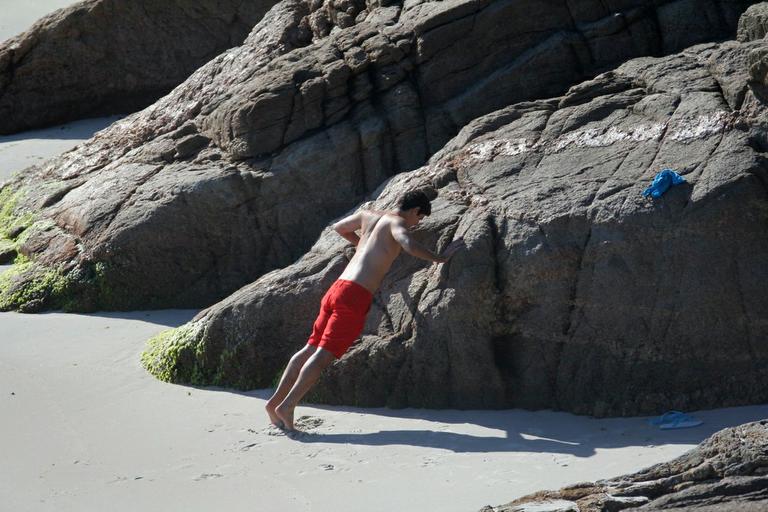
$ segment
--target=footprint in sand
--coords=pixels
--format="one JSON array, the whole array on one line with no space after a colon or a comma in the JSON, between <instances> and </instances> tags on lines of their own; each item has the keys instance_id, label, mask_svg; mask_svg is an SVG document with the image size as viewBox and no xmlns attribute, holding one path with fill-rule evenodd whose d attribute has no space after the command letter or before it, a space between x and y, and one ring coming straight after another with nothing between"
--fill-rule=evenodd
<instances>
[{"instance_id":1,"label":"footprint in sand","mask_svg":"<svg viewBox=\"0 0 768 512\"><path fill-rule=\"evenodd\" d=\"M324 420L320 418L309 416L300 416L294 423L295 431L286 431L271 424L261 431L270 436L287 436L293 438L312 433L311 432L324 424Z\"/></svg>"},{"instance_id":2,"label":"footprint in sand","mask_svg":"<svg viewBox=\"0 0 768 512\"><path fill-rule=\"evenodd\" d=\"M287 433L284 430L274 425L270 424L262 429L260 433L270 436L283 436Z\"/></svg>"},{"instance_id":3,"label":"footprint in sand","mask_svg":"<svg viewBox=\"0 0 768 512\"><path fill-rule=\"evenodd\" d=\"M295 421L295 425L296 429L306 432L317 428L324 424L324 420L320 418L309 416L302 416L297 420Z\"/></svg>"},{"instance_id":4,"label":"footprint in sand","mask_svg":"<svg viewBox=\"0 0 768 512\"><path fill-rule=\"evenodd\" d=\"M239 448L240 451L248 451L251 449L260 445L260 443L250 443L252 444L248 444Z\"/></svg>"},{"instance_id":5,"label":"footprint in sand","mask_svg":"<svg viewBox=\"0 0 768 512\"><path fill-rule=\"evenodd\" d=\"M207 480L211 479L222 478L224 475L216 473L211 473L209 474L205 473L207 474L202 474L198 477L193 480L198 481Z\"/></svg>"}]
</instances>

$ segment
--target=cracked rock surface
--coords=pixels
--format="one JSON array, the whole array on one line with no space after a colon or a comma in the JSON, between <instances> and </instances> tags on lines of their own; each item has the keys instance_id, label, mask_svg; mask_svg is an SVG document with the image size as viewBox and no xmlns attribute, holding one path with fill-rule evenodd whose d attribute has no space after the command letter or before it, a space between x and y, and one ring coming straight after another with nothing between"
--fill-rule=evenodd
<instances>
[{"instance_id":1,"label":"cracked rock surface","mask_svg":"<svg viewBox=\"0 0 768 512\"><path fill-rule=\"evenodd\" d=\"M657 2L630 0L620 2L515 0L464 0L391 2L338 0L284 0L271 9L240 46L211 59L171 93L148 108L113 125L68 154L20 174L0 189L0 228L6 260L19 253L26 262L0 284L0 308L33 311L57 306L75 310L208 306L269 271L294 262L309 249L328 221L358 204L391 176L420 167L473 119L518 102L563 94L569 87L634 56L675 52L694 43L734 34L739 15L750 2L726 0L702 3L685 0ZM529 114L531 137L548 137L561 127L576 134L575 126L555 113L551 102L543 102ZM614 92L601 112L640 102L643 90L620 77L613 81L603 78L604 93ZM733 104L742 102L743 86L723 89L699 67L703 91ZM578 111L600 88L572 93L574 119L589 122ZM678 100L657 84L667 109L676 109ZM695 59L680 57L667 66L692 66ZM684 103L678 115L695 115L696 105ZM585 227L568 236L586 244ZM657 114L652 112L646 121L658 129ZM717 112L711 122L717 127L726 120ZM554 115L550 128L534 126ZM579 145L562 138L557 143Z\"/></svg>"},{"instance_id":2,"label":"cracked rock surface","mask_svg":"<svg viewBox=\"0 0 768 512\"><path fill-rule=\"evenodd\" d=\"M567 487L557 491L544 491L527 496L498 507L485 507L479 512L531 512L535 511L562 512L612 512L626 509L641 512L758 512L768 509L768 419L721 430L689 452L668 463L661 463L631 475L590 483L583 483Z\"/></svg>"},{"instance_id":3,"label":"cracked rock surface","mask_svg":"<svg viewBox=\"0 0 768 512\"><path fill-rule=\"evenodd\" d=\"M765 79L765 70L750 57L765 50L768 40L698 45L664 58L637 58L551 99L517 103L472 121L422 168L395 176L362 207L391 208L400 194L414 187L435 187L439 194L419 235L428 246L442 246L462 235L469 247L444 265L429 265L403 254L376 295L362 340L326 372L312 398L316 401L367 406L553 408L598 416L642 414L767 402L768 362L768 237L767 103L749 85ZM305 343L321 297L346 264L345 241L327 229L308 253L292 265L267 274L199 315L193 322L164 339L153 340L143 362L154 374L171 381L225 384L245 388L270 387L292 352ZM688 180L655 201L640 194L662 168L674 168Z\"/></svg>"},{"instance_id":4,"label":"cracked rock surface","mask_svg":"<svg viewBox=\"0 0 768 512\"><path fill-rule=\"evenodd\" d=\"M26 32L0 44L0 135L82 118L129 112L145 107L186 79L193 71L224 50L241 44L252 28L277 0L209 0L190 2L182 0L87 0L45 16Z\"/></svg>"}]
</instances>

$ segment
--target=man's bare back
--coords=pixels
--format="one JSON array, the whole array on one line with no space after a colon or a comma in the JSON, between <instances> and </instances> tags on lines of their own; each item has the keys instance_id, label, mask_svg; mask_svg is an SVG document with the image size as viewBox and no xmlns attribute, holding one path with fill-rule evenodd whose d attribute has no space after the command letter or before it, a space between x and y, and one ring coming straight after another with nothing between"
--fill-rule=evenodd
<instances>
[{"instance_id":1,"label":"man's bare back","mask_svg":"<svg viewBox=\"0 0 768 512\"><path fill-rule=\"evenodd\" d=\"M373 293L378 289L384 277L401 251L401 247L392 234L392 228L402 223L402 219L395 214L377 211L361 211L354 217L359 217L361 234L355 253L340 278L356 282Z\"/></svg>"},{"instance_id":2,"label":"man's bare back","mask_svg":"<svg viewBox=\"0 0 768 512\"><path fill-rule=\"evenodd\" d=\"M340 278L358 283L373 293L378 289L384 277L399 254L401 249L414 256L428 261L444 262L458 249L463 247L463 240L457 240L448 246L442 255L435 254L411 237L410 228L415 227L426 216L415 209L407 212L360 211L340 221L333 226L336 231L356 246L356 252ZM358 229L361 233L359 237L355 233Z\"/></svg>"}]
</instances>

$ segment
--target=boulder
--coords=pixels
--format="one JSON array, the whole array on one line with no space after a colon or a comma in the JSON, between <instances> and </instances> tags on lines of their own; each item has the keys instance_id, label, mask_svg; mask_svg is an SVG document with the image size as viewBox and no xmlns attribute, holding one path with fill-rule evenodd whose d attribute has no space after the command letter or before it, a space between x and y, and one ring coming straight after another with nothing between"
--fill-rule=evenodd
<instances>
[{"instance_id":1,"label":"boulder","mask_svg":"<svg viewBox=\"0 0 768 512\"><path fill-rule=\"evenodd\" d=\"M698 41L720 38L735 31L738 15L750 1L628 1L616 5L580 0L555 5L541 0L451 0L436 2L357 2L285 0L269 11L243 44L216 57L156 104L111 126L68 154L22 173L3 187L0 199L9 230L3 231L34 269L24 267L0 286L0 309L32 310L64 306L77 310L207 306L271 270L292 263L308 250L329 220L355 206L393 174L416 169L473 119L516 102L562 94L572 85L633 56L673 52ZM40 276L53 273L61 287L40 286ZM23 302L23 289L39 290L39 301ZM728 91L738 103L742 89ZM604 85L624 90L625 83Z\"/></svg>"},{"instance_id":2,"label":"boulder","mask_svg":"<svg viewBox=\"0 0 768 512\"><path fill-rule=\"evenodd\" d=\"M737 31L737 39L742 42L745 42L764 38L768 32L768 2L763 2L750 6L740 18Z\"/></svg>"},{"instance_id":3,"label":"boulder","mask_svg":"<svg viewBox=\"0 0 768 512\"><path fill-rule=\"evenodd\" d=\"M424 243L439 248L461 235L469 247L445 265L430 265L406 255L401 256L376 295L362 340L328 370L310 399L326 403L365 406L452 408L526 407L558 409L595 416L653 414L670 409L684 410L768 402L768 294L768 238L764 235L768 219L768 107L751 89L750 55L766 49L767 40L698 45L668 57L635 59L550 99L516 103L472 121L422 168L393 177L360 207L391 208L403 191L430 186L439 192L432 212L418 232ZM310 251L294 264L267 274L205 311L181 331L152 341L144 357L145 367L165 380L255 388L271 386L293 351L305 343L322 294L344 268L346 241L327 228ZM674 169L687 180L656 200L640 194L663 168Z\"/></svg>"},{"instance_id":4,"label":"boulder","mask_svg":"<svg viewBox=\"0 0 768 512\"><path fill-rule=\"evenodd\" d=\"M497 507L485 507L479 512L528 512L539 511L562 512L615 512L621 510L636 510L640 512L657 512L673 510L677 512L758 512L768 508L768 419L723 430L715 434L687 453L670 462L658 464L634 474L597 482L576 484L557 491L541 491Z\"/></svg>"},{"instance_id":5,"label":"boulder","mask_svg":"<svg viewBox=\"0 0 768 512\"><path fill-rule=\"evenodd\" d=\"M179 0L148 1L86 0L43 17L25 32L0 44L0 135L83 118L132 112L149 105L183 81L196 69L226 49L241 44L251 29L277 0L240 1L236 0L209 0L190 2Z\"/></svg>"}]
</instances>

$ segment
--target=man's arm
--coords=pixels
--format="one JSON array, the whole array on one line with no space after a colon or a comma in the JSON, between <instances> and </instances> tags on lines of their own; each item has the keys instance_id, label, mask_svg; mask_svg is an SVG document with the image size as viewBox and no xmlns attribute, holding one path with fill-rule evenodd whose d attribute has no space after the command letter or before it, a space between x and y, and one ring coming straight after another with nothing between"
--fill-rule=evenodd
<instances>
[{"instance_id":1,"label":"man's arm","mask_svg":"<svg viewBox=\"0 0 768 512\"><path fill-rule=\"evenodd\" d=\"M446 249L439 255L431 251L414 239L410 234L405 225L399 222L395 222L392 226L391 231L393 238L400 244L404 251L413 256L429 261L440 263L447 262L456 251L464 246L463 239L452 241Z\"/></svg>"},{"instance_id":2,"label":"man's arm","mask_svg":"<svg viewBox=\"0 0 768 512\"><path fill-rule=\"evenodd\" d=\"M361 238L354 232L362 227L362 219L363 213L360 211L337 222L333 225L333 229L340 235L346 239L356 247L360 239Z\"/></svg>"}]
</instances>

